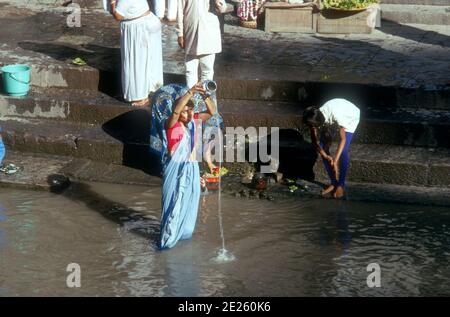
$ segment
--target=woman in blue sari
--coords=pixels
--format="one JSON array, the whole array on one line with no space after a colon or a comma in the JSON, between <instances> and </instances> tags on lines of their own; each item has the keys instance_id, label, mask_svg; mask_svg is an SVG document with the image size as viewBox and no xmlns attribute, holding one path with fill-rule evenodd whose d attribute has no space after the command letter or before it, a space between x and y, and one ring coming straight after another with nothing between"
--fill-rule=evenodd
<instances>
[{"instance_id":1,"label":"woman in blue sari","mask_svg":"<svg viewBox=\"0 0 450 317\"><path fill-rule=\"evenodd\" d=\"M160 241L160 249L172 248L180 240L191 239L196 222L200 196L200 173L196 153L196 140L198 136L197 130L202 121L208 121L216 112L216 107L211 97L207 96L202 83L198 83L177 99L168 118L161 123L162 142L163 172L162 212ZM195 113L195 95L201 95L207 111Z\"/></svg>"}]
</instances>

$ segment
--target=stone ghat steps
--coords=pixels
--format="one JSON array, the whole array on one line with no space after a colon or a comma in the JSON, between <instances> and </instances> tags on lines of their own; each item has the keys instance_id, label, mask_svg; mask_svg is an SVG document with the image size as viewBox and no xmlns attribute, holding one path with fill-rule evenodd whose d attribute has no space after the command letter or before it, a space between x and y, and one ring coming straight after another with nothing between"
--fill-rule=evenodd
<instances>
[{"instance_id":1,"label":"stone ghat steps","mask_svg":"<svg viewBox=\"0 0 450 317\"><path fill-rule=\"evenodd\" d=\"M408 87L380 85L376 83L360 83L329 81L302 81L259 79L244 79L230 77L226 78L217 76L216 81L219 87L218 97L222 99L234 99L268 101L287 101L319 104L328 99L336 97L355 99L362 103L375 107L402 107L450 110L450 82L446 85L436 85L432 84ZM38 65L32 65L32 90L55 88L99 91L111 95L120 95L120 76L114 72L97 70L90 67L80 68L67 68L56 65L46 68L42 68ZM180 83L184 81L184 76L178 74L166 73L164 81L168 83Z\"/></svg>"},{"instance_id":2,"label":"stone ghat steps","mask_svg":"<svg viewBox=\"0 0 450 317\"><path fill-rule=\"evenodd\" d=\"M51 125L51 121L69 122L80 125L102 126L116 133L124 134L131 129L140 143L147 143L150 126L150 108L143 109L132 107L109 96L98 92L90 91L55 89L42 89L34 88L29 96L19 98L0 95L0 117L4 120L34 120L43 119ZM450 147L450 141L447 134L450 129L450 112L438 110L429 110L409 108L379 108L361 106L361 122L354 142L365 143L418 146L423 147ZM291 102L219 99L219 109L227 127L278 127L282 129L302 130L301 117L305 106L300 103ZM102 133L103 129L97 130Z\"/></svg>"},{"instance_id":3,"label":"stone ghat steps","mask_svg":"<svg viewBox=\"0 0 450 317\"><path fill-rule=\"evenodd\" d=\"M2 134L8 150L58 155L92 160L104 163L121 165L148 170L157 169L157 158L151 156L148 150L148 145L139 140L141 131L144 127L138 122L131 123L127 131L111 131L104 127L76 123L39 120L33 119L28 119L1 121L4 130ZM401 146L370 144L355 144L351 148L351 167L348 181L370 183L420 186L439 186L450 187L450 149L432 149ZM324 179L322 164L315 164L315 172L319 179ZM312 156L306 149L303 153L297 152L301 161L301 155ZM280 160L281 165L285 158L281 155Z\"/></svg>"},{"instance_id":4,"label":"stone ghat steps","mask_svg":"<svg viewBox=\"0 0 450 317\"><path fill-rule=\"evenodd\" d=\"M341 36L271 34L237 28L229 25L223 37L223 52L217 56L215 75L220 87L219 98L282 101L303 101L320 102L321 98L337 93L342 97L356 95L371 106L424 107L431 109L448 109L450 104L450 85L447 74L448 63L446 59L448 36L433 28L385 22L380 30L370 36L345 38ZM83 11L82 28L67 27L65 11L29 11L2 3L0 25L0 65L15 63L26 63L32 66L31 84L38 87L82 89L98 90L114 94L120 92L120 31L117 23L110 15L93 10ZM173 26L164 25L163 29L164 69L167 78L184 78L184 55L176 43L176 34ZM77 57L81 57L87 62L87 66L75 66L70 62ZM167 84L173 80L164 80Z\"/></svg>"},{"instance_id":5,"label":"stone ghat steps","mask_svg":"<svg viewBox=\"0 0 450 317\"><path fill-rule=\"evenodd\" d=\"M350 77L346 64L342 63L330 69L324 68L319 71L311 71L306 68L299 69L289 65L254 65L249 63L221 62L219 55L217 63L216 80L219 86L218 97L224 99L237 99L271 101L288 101L320 104L325 100L334 97L352 98L374 107L404 107L450 110L450 82L443 82L439 84L412 79L407 82L393 80L385 73L387 69L378 69L378 73L374 75L361 74L355 71ZM105 47L95 44L76 45L60 42L34 41L28 38L18 43L4 43L0 48L0 66L13 63L25 63L31 65L31 84L33 90L51 89L55 88L105 92L110 95L119 95L121 90L119 64L120 66L120 50L111 38ZM180 62L174 61L169 57L165 62L165 83L183 82L184 78ZM71 60L77 56L82 56L86 61L88 66L76 66L71 64ZM91 34L97 38L104 35Z\"/></svg>"},{"instance_id":6,"label":"stone ghat steps","mask_svg":"<svg viewBox=\"0 0 450 317\"><path fill-rule=\"evenodd\" d=\"M401 145L409 145L421 147L450 147L450 142L448 138L448 133L450 126L450 113L445 111L434 111L410 109L382 108L361 108L361 122L354 140L359 143ZM296 103L272 102L265 102L242 100L221 100L220 110L227 126L258 127L278 127L284 129L302 129L302 113L305 107Z\"/></svg>"}]
</instances>

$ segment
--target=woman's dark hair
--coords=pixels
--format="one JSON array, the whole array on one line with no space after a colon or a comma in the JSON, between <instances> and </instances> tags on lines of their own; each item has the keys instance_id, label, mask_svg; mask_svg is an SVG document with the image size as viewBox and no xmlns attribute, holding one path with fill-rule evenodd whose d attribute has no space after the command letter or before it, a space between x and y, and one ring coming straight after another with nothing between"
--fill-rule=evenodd
<instances>
[{"instance_id":1,"label":"woman's dark hair","mask_svg":"<svg viewBox=\"0 0 450 317\"><path fill-rule=\"evenodd\" d=\"M304 110L303 115L303 124L306 125L319 128L318 127L322 126L325 122L325 118L319 109L315 107L309 107Z\"/></svg>"},{"instance_id":2,"label":"woman's dark hair","mask_svg":"<svg viewBox=\"0 0 450 317\"><path fill-rule=\"evenodd\" d=\"M325 125L325 118L322 113L318 108L314 107L309 107L304 110L303 115L303 124L309 126L315 127L316 128L320 128L320 135L319 133L320 142L329 147L332 142L332 132L329 126Z\"/></svg>"},{"instance_id":3,"label":"woman's dark hair","mask_svg":"<svg viewBox=\"0 0 450 317\"><path fill-rule=\"evenodd\" d=\"M192 100L191 98L186 105L188 108L195 108L195 105L193 101Z\"/></svg>"},{"instance_id":4,"label":"woman's dark hair","mask_svg":"<svg viewBox=\"0 0 450 317\"><path fill-rule=\"evenodd\" d=\"M329 126L325 125L320 128L320 137L319 135L320 141L324 146L329 148L330 147L332 143L333 137L332 131Z\"/></svg>"}]
</instances>

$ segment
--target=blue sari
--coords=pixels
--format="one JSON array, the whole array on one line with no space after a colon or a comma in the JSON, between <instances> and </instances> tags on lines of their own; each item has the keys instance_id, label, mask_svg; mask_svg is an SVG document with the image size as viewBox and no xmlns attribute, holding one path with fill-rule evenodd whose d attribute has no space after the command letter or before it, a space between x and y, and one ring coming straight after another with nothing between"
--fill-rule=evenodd
<instances>
[{"instance_id":1,"label":"blue sari","mask_svg":"<svg viewBox=\"0 0 450 317\"><path fill-rule=\"evenodd\" d=\"M181 97L187 93L188 89L186 85L178 84L168 84L156 91L152 99L152 118L150 133L150 152L159 157L160 163L164 166L168 156L167 147L168 149L167 139L165 132L165 121L171 116L173 107L177 99ZM215 94L213 98L216 103L217 109L217 113L207 121L203 123L203 142L205 143L211 140L217 132L218 128L223 129L223 120L219 113ZM202 97L196 92L192 98L195 106L194 110L195 113L203 112L207 109L206 105Z\"/></svg>"},{"instance_id":2,"label":"blue sari","mask_svg":"<svg viewBox=\"0 0 450 317\"><path fill-rule=\"evenodd\" d=\"M195 134L195 123L191 121L185 131L182 139L171 156L166 162L163 173L162 212L160 243L160 249L172 248L178 241L191 238L195 227L199 205L200 193L200 174L198 162L189 160L191 154L194 149L192 140Z\"/></svg>"},{"instance_id":3,"label":"blue sari","mask_svg":"<svg viewBox=\"0 0 450 317\"><path fill-rule=\"evenodd\" d=\"M189 123L182 139L171 156L169 155L167 138L165 126L167 119L171 116L176 100L186 94L188 90L187 86L179 84L170 84L162 87L154 94L152 101L152 118L150 134L150 151L159 156L163 172L162 210L160 240L160 249L172 248L178 241L191 238L196 224L200 195L200 173L198 161L188 161L195 144L194 140L196 129L194 121ZM194 113L206 111L206 105L202 97L197 93L191 98L194 102ZM205 127L211 126L216 127L224 122L218 113L204 123Z\"/></svg>"}]
</instances>

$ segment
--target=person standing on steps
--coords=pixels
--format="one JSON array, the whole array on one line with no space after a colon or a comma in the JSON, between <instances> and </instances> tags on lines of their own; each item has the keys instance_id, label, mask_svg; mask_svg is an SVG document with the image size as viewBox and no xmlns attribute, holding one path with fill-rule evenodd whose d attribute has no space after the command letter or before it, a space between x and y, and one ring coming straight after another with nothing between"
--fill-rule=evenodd
<instances>
[{"instance_id":1,"label":"person standing on steps","mask_svg":"<svg viewBox=\"0 0 450 317\"><path fill-rule=\"evenodd\" d=\"M216 54L222 52L221 33L220 24L217 14L224 13L227 7L225 0L178 0L177 29L179 46L185 50L186 83L189 88L196 84L199 81L213 80L214 76L214 66ZM208 167L212 173L217 167L212 161L212 140L205 140L206 145L205 158ZM211 133L217 130L217 126L223 121L218 112L212 119L207 122L204 131ZM218 110L217 99L215 93L212 98L216 104L217 112ZM213 8L209 7L211 3L215 4ZM200 67L200 79L198 72ZM215 13L210 12L211 8ZM205 138L209 137L206 133Z\"/></svg>"},{"instance_id":2,"label":"person standing on steps","mask_svg":"<svg viewBox=\"0 0 450 317\"><path fill-rule=\"evenodd\" d=\"M150 10L147 0L112 0L110 3L110 11L116 20L120 21L121 45L122 88L125 100L129 102L134 106L149 106L149 94L160 88L163 84L163 64L162 53L161 22Z\"/></svg>"},{"instance_id":3,"label":"person standing on steps","mask_svg":"<svg viewBox=\"0 0 450 317\"><path fill-rule=\"evenodd\" d=\"M306 109L303 114L303 124L307 126L310 130L312 142L317 151L322 158L326 170L330 179L330 184L325 187L322 191L322 195L332 194L334 198L342 198L344 195L345 181L350 158L349 155L349 150L352 139L360 120L360 111L358 107L346 99L337 98L328 101L321 108L310 107ZM340 140L334 158L330 153L333 136L337 129ZM320 139L319 136L319 129L320 131Z\"/></svg>"},{"instance_id":4,"label":"person standing on steps","mask_svg":"<svg viewBox=\"0 0 450 317\"><path fill-rule=\"evenodd\" d=\"M199 80L198 71L199 65L201 70L200 81L213 80L214 70L215 54L220 53L222 49L220 26L218 17L210 11L210 0L178 0L177 29L179 46L185 50L186 81L189 88L193 87ZM226 9L226 4L224 0L215 0L216 11L223 13Z\"/></svg>"}]
</instances>

